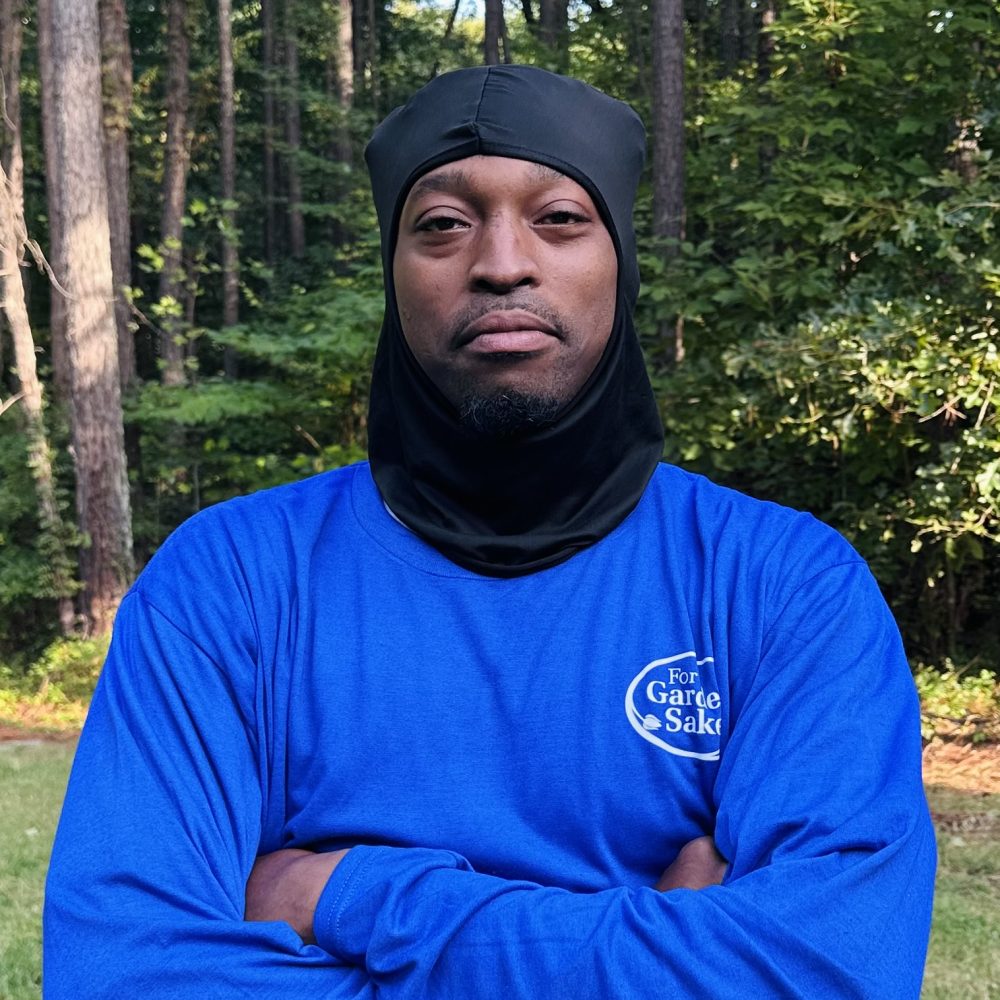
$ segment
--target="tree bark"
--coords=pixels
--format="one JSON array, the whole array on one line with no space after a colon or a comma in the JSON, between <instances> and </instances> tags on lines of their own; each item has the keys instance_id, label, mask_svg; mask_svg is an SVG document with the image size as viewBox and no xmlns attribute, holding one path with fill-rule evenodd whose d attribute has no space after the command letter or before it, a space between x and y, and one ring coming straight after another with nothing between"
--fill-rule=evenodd
<instances>
[{"instance_id":1,"label":"tree bark","mask_svg":"<svg viewBox=\"0 0 1000 1000\"><path fill-rule=\"evenodd\" d=\"M722 72L724 76L732 76L737 67L739 58L740 28L740 0L721 0L720 8L721 56Z\"/></svg>"},{"instance_id":2,"label":"tree bark","mask_svg":"<svg viewBox=\"0 0 1000 1000\"><path fill-rule=\"evenodd\" d=\"M653 148L653 221L654 235L665 241L664 252L669 261L677 256L684 231L685 136L684 127L684 25L682 0L652 0L652 49L653 71L652 116ZM672 332L665 326L660 330L661 337L670 347L675 363L684 359L683 324L678 320Z\"/></svg>"},{"instance_id":3,"label":"tree bark","mask_svg":"<svg viewBox=\"0 0 1000 1000\"><path fill-rule=\"evenodd\" d=\"M294 259L304 258L306 245L304 217L302 211L303 196L299 160L301 144L301 128L299 86L299 65L297 31L294 0L285 0L284 21L285 77L285 136L287 151L285 164L288 192L288 204L287 217L290 256Z\"/></svg>"},{"instance_id":4,"label":"tree bark","mask_svg":"<svg viewBox=\"0 0 1000 1000\"><path fill-rule=\"evenodd\" d=\"M500 44L502 29L501 25L503 13L502 0L485 0L484 35L484 64L488 66L500 64Z\"/></svg>"},{"instance_id":5,"label":"tree bark","mask_svg":"<svg viewBox=\"0 0 1000 1000\"><path fill-rule=\"evenodd\" d=\"M66 340L66 303L62 290L65 274L65 262L60 259L63 221L62 193L56 181L57 146L55 121L58 110L54 105L55 91L52 43L52 0L37 0L39 73L41 86L41 112L45 165L45 176L48 216L48 262L56 279L50 291L50 341L56 396L67 403L71 397L68 351Z\"/></svg>"},{"instance_id":6,"label":"tree bark","mask_svg":"<svg viewBox=\"0 0 1000 1000\"><path fill-rule=\"evenodd\" d=\"M179 311L183 298L184 269L183 260L183 224L189 156L187 115L188 107L189 42L186 23L187 15L187 0L169 0L167 28L168 61L166 103L166 144L164 156L163 197L161 220L161 251L163 265L159 278L159 298L166 311L161 320L160 349L163 385L179 385L185 382L184 325Z\"/></svg>"},{"instance_id":7,"label":"tree bark","mask_svg":"<svg viewBox=\"0 0 1000 1000\"><path fill-rule=\"evenodd\" d=\"M20 59L22 38L19 0L0 0L0 63L3 75L3 155L0 164L0 305L10 331L25 420L29 465L35 485L39 516L39 548L47 559L52 591L57 601L62 634L72 633L75 618L71 594L74 590L72 571L65 546L66 534L56 499L51 452L44 422L42 386L37 375L35 344L30 326L21 271L27 237L24 219L23 176L20 127Z\"/></svg>"},{"instance_id":8,"label":"tree bark","mask_svg":"<svg viewBox=\"0 0 1000 1000\"><path fill-rule=\"evenodd\" d=\"M263 134L264 234L265 259L268 266L273 267L277 259L277 214L276 167L274 146L275 128L275 103L274 92L275 70L274 19L274 0L261 0L262 61L263 73L263 104L264 126Z\"/></svg>"},{"instance_id":9,"label":"tree bark","mask_svg":"<svg viewBox=\"0 0 1000 1000\"><path fill-rule=\"evenodd\" d=\"M104 113L104 150L108 187L109 215L115 300L114 306L118 341L119 367L122 389L126 390L136 382L135 348L126 289L131 284L130 214L129 197L129 127L132 99L132 59L124 0L99 0L103 79Z\"/></svg>"},{"instance_id":10,"label":"tree bark","mask_svg":"<svg viewBox=\"0 0 1000 1000\"><path fill-rule=\"evenodd\" d=\"M222 254L223 310L222 323L224 327L235 325L239 319L239 264L237 236L235 138L234 73L232 43L232 19L231 0L218 0L220 71L220 159L222 206Z\"/></svg>"},{"instance_id":11,"label":"tree bark","mask_svg":"<svg viewBox=\"0 0 1000 1000\"><path fill-rule=\"evenodd\" d=\"M336 67L337 95L341 115L336 137L338 161L349 166L354 161L350 133L350 116L353 108L355 76L353 34L352 5L351 0L338 0L337 42L336 49Z\"/></svg>"},{"instance_id":12,"label":"tree bark","mask_svg":"<svg viewBox=\"0 0 1000 1000\"><path fill-rule=\"evenodd\" d=\"M772 70L772 63L775 52L775 39L771 30L775 24L777 12L777 0L761 0L760 7L761 22L757 38L757 81L763 83L770 79Z\"/></svg>"},{"instance_id":13,"label":"tree bark","mask_svg":"<svg viewBox=\"0 0 1000 1000\"><path fill-rule=\"evenodd\" d=\"M19 200L17 210L23 214L23 156L21 140L20 95L20 65L23 39L22 0L0 0L0 152L0 162L9 180L11 195Z\"/></svg>"},{"instance_id":14,"label":"tree bark","mask_svg":"<svg viewBox=\"0 0 1000 1000\"><path fill-rule=\"evenodd\" d=\"M772 64L775 53L775 39L771 29L775 23L777 12L777 0L762 0L760 29L758 33L758 43L756 77L758 85L764 86L770 79L772 74ZM759 171L762 178L766 178L770 173L776 154L776 145L773 137L769 136L761 140L758 147ZM760 100L766 102L770 100L766 90Z\"/></svg>"},{"instance_id":15,"label":"tree bark","mask_svg":"<svg viewBox=\"0 0 1000 1000\"><path fill-rule=\"evenodd\" d=\"M73 3L55 2L51 9L57 183L65 210L60 249L65 265L67 340L72 399L71 420L76 475L76 495L79 526L90 542L81 552L83 607L89 635L109 633L113 615L133 576L131 526L118 367L106 178L102 147L102 109L100 49L97 0L79 0Z\"/></svg>"},{"instance_id":16,"label":"tree bark","mask_svg":"<svg viewBox=\"0 0 1000 1000\"><path fill-rule=\"evenodd\" d=\"M539 23L539 38L549 50L555 62L555 68L564 72L568 67L568 40L567 36L568 18L568 0L540 0Z\"/></svg>"},{"instance_id":17,"label":"tree bark","mask_svg":"<svg viewBox=\"0 0 1000 1000\"><path fill-rule=\"evenodd\" d=\"M377 24L375 0L367 0L367 28L366 32L367 50L367 60L369 69L371 104L374 112L378 115L381 95Z\"/></svg>"},{"instance_id":18,"label":"tree bark","mask_svg":"<svg viewBox=\"0 0 1000 1000\"><path fill-rule=\"evenodd\" d=\"M761 5L759 1L754 5L748 2L743 3L740 15L739 57L740 61L748 63L755 58L759 49L759 30Z\"/></svg>"},{"instance_id":19,"label":"tree bark","mask_svg":"<svg viewBox=\"0 0 1000 1000\"><path fill-rule=\"evenodd\" d=\"M351 6L352 40L352 61L354 69L354 93L363 93L365 89L365 69L366 59L364 42L367 6L366 0L352 0Z\"/></svg>"}]
</instances>

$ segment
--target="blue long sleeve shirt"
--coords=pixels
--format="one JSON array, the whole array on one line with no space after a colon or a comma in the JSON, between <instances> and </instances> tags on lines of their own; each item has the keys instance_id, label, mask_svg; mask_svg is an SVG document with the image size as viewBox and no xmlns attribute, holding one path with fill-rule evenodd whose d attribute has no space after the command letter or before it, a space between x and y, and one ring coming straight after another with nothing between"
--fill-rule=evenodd
<instances>
[{"instance_id":1,"label":"blue long sleeve shirt","mask_svg":"<svg viewBox=\"0 0 1000 1000\"><path fill-rule=\"evenodd\" d=\"M670 466L660 466L637 509L611 535L557 567L516 579L486 578L456 566L392 519L363 464L210 508L188 521L164 544L120 607L110 652L79 747L52 858L45 913L45 995L52 1000L111 997L403 998L901 998L918 996L928 934L935 852L921 781L917 702L895 625L865 565L839 535L809 517L723 489ZM315 913L316 945L305 946L286 924L244 922L244 888L256 855L281 848L352 849L331 877ZM722 886L658 893L652 886L686 841L710 833L730 865Z\"/></svg>"}]
</instances>

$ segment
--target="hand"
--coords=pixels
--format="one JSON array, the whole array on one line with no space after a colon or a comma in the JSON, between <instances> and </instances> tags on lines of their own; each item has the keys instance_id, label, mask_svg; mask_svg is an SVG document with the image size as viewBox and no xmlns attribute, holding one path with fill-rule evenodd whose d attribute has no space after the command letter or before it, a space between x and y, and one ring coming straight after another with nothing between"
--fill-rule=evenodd
<instances>
[{"instance_id":1,"label":"hand","mask_svg":"<svg viewBox=\"0 0 1000 1000\"><path fill-rule=\"evenodd\" d=\"M317 853L296 849L282 849L258 858L251 872L246 889L246 904L245 919L249 921L283 921L289 924L307 944L314 943L313 920L320 895L337 865L348 852L344 850L327 853Z\"/></svg>"},{"instance_id":2,"label":"hand","mask_svg":"<svg viewBox=\"0 0 1000 1000\"><path fill-rule=\"evenodd\" d=\"M689 842L682 848L677 857L662 874L655 887L658 891L667 891L679 888L700 889L708 886L721 884L729 863L719 853L711 836L703 836Z\"/></svg>"}]
</instances>

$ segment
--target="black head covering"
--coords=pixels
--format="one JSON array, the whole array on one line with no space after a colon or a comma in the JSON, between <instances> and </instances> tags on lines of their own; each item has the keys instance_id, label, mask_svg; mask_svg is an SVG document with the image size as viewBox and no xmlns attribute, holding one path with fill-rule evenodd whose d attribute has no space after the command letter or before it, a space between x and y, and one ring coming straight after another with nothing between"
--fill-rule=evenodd
<instances>
[{"instance_id":1,"label":"black head covering","mask_svg":"<svg viewBox=\"0 0 1000 1000\"><path fill-rule=\"evenodd\" d=\"M386 505L406 525L455 562L485 575L512 577L554 566L607 535L635 508L662 453L662 428L631 317L639 282L631 211L646 146L640 118L626 105L581 82L527 66L496 66L460 70L435 78L379 125L365 151L380 225L386 288L386 313L374 363L368 431L372 473ZM392 280L392 266L400 215L408 192L419 177L442 164L476 155L506 156L545 164L567 175L588 191L611 235L618 257L618 290L614 329L595 372L552 423L503 438L489 438L461 426L457 411L421 369L403 337Z\"/></svg>"}]
</instances>

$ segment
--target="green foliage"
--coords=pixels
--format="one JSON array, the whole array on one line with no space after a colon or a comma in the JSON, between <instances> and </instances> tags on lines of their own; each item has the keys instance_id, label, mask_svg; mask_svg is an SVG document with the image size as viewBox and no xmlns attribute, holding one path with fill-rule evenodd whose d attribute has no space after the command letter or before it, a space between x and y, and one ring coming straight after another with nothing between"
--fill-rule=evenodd
<instances>
[{"instance_id":1,"label":"green foliage","mask_svg":"<svg viewBox=\"0 0 1000 1000\"><path fill-rule=\"evenodd\" d=\"M0 661L28 662L50 640L56 631L55 600L58 595L53 569L67 562L67 553L79 541L71 525L65 529L66 538L58 538L41 530L35 487L27 456L27 441L15 422L16 412L8 411L0 417L3 429L0 433ZM56 501L66 522L71 518L67 491L60 481L69 477L64 461L56 461Z\"/></svg>"},{"instance_id":2,"label":"green foliage","mask_svg":"<svg viewBox=\"0 0 1000 1000\"><path fill-rule=\"evenodd\" d=\"M953 739L970 739L975 742L1000 740L1000 685L995 675L988 670L982 669L975 673L956 669L950 660L945 662L943 670L920 665L915 672L915 680L921 703L921 725L923 738L927 741L935 736Z\"/></svg>"},{"instance_id":3,"label":"green foliage","mask_svg":"<svg viewBox=\"0 0 1000 1000\"><path fill-rule=\"evenodd\" d=\"M141 497L151 497L135 510L135 534L140 551L148 554L181 519L211 503L356 461L364 458L368 384L382 305L377 268L347 276L329 277L312 291L297 286L272 306L262 307L251 322L221 331L206 331L206 338L219 348L228 347L237 353L242 374L239 381L216 377L198 379L188 386L170 388L148 383L129 405L127 420L141 431L135 472Z\"/></svg>"},{"instance_id":4,"label":"green foliage","mask_svg":"<svg viewBox=\"0 0 1000 1000\"><path fill-rule=\"evenodd\" d=\"M928 659L978 650L996 655L1000 540L1000 363L996 311L1000 264L996 254L1000 172L992 153L998 141L1000 21L994 4L975 0L959 10L929 13L905 0L874 0L823 5L799 0L782 5L768 74L703 75L689 119L688 236L670 262L655 241L642 242L641 328L651 332L682 319L688 356L678 368L667 365L668 346L646 337L668 433L667 457L751 493L810 510L845 533L871 563L890 600L912 652Z\"/></svg>"},{"instance_id":5,"label":"green foliage","mask_svg":"<svg viewBox=\"0 0 1000 1000\"><path fill-rule=\"evenodd\" d=\"M0 664L0 722L34 730L58 733L78 731L82 725L108 649L108 638L92 639L70 637L53 640L32 663L22 659L11 664Z\"/></svg>"},{"instance_id":6,"label":"green foliage","mask_svg":"<svg viewBox=\"0 0 1000 1000\"><path fill-rule=\"evenodd\" d=\"M1000 464L997 219L1000 215L1000 15L995 0L974 0L941 9L901 0L786 0L769 32L774 51L763 62L751 37L735 70L720 63L721 3L688 5L686 84L686 234L674 254L651 238L651 184L643 183L636 214L643 282L637 318L667 425L667 458L748 492L812 511L844 532L870 562L899 620L911 655L928 662L1000 657ZM242 325L221 332L218 45L212 19L191 18L191 163L184 233L185 286L177 301L155 301L164 248L157 244L165 130L165 7L128 4L136 75L131 139L134 231L141 234L133 276L142 387L128 402L130 476L139 563L181 519L208 504L363 457L369 369L381 313L378 232L359 152L376 121L435 73L480 61L482 21L463 12L449 29L450 7L413 0L378 3L348 112L337 98L333 63L339 7L331 0L297 7L302 148L298 151L308 249L305 259L264 261L262 146L264 85L282 102L291 92L283 69L262 70L260 5L249 0L234 11ZM21 644L31 660L51 637L46 555L32 543L37 527L17 436L0 439L0 656ZM635 0L572 7L568 70L634 104L651 126L649 10ZM31 7L24 78L29 229L46 244ZM169 325L186 341L190 386L159 387L154 328ZM564 57L545 48L515 8L507 7L508 35L514 60L556 67ZM677 367L660 335L681 319L687 356ZM45 316L44 283L37 283L32 313ZM275 147L280 163L289 154L280 120ZM354 154L340 156L345 132Z\"/></svg>"},{"instance_id":7,"label":"green foliage","mask_svg":"<svg viewBox=\"0 0 1000 1000\"><path fill-rule=\"evenodd\" d=\"M107 637L99 639L85 639L76 637L59 639L50 644L26 674L24 683L29 691L46 699L49 703L56 704L68 701L88 701L93 692L107 653L109 641Z\"/></svg>"}]
</instances>

